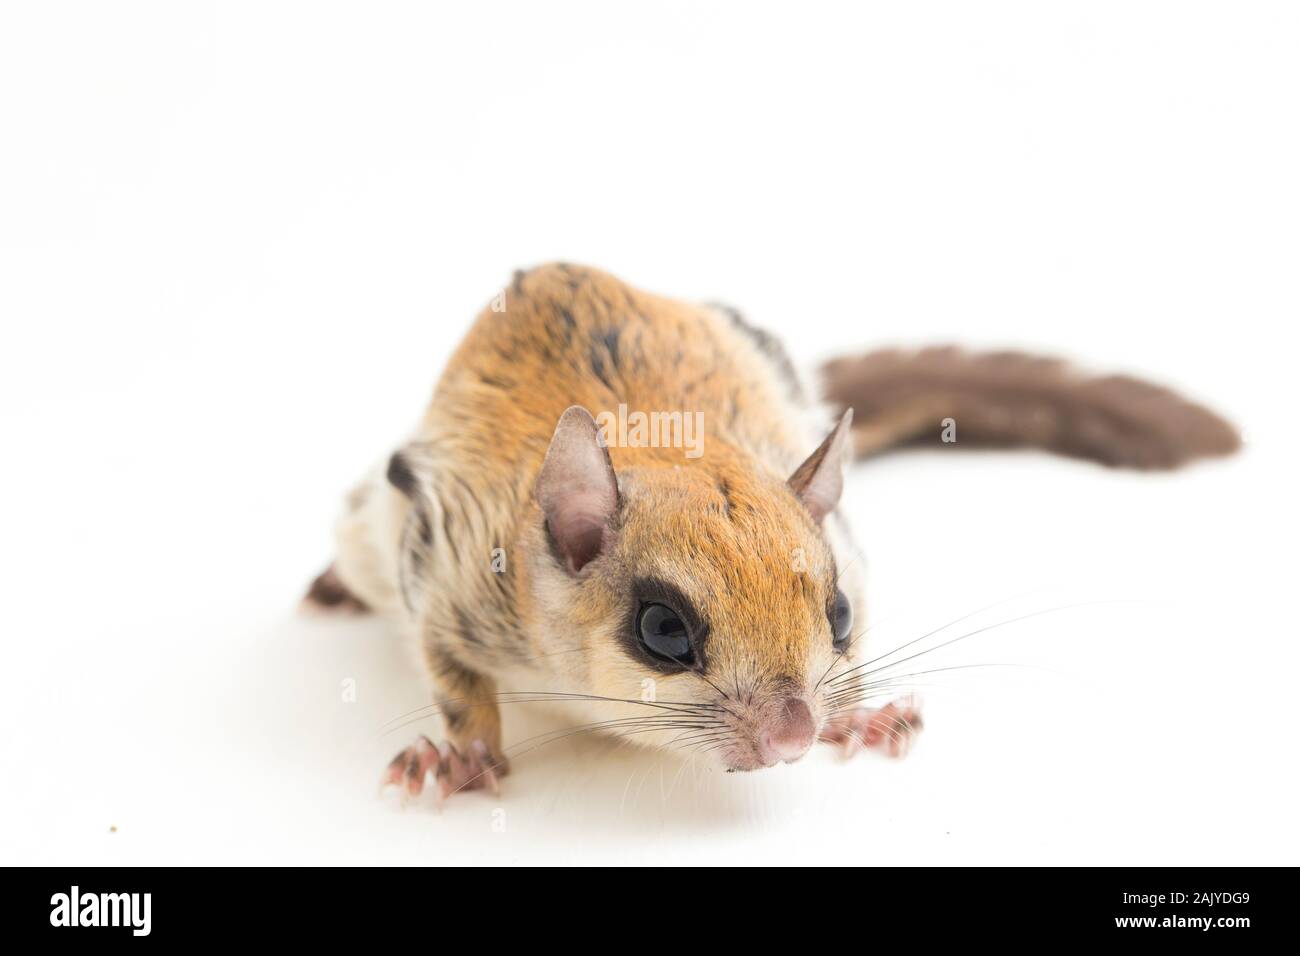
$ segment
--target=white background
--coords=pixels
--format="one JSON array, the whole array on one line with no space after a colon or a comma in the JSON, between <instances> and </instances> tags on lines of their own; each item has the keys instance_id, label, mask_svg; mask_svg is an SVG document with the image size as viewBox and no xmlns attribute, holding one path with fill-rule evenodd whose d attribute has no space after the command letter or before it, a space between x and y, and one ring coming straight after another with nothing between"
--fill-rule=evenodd
<instances>
[{"instance_id":1,"label":"white background","mask_svg":"<svg viewBox=\"0 0 1300 956\"><path fill-rule=\"evenodd\" d=\"M1286 3L461 4L6 4L0 16L0 417L3 430L0 859L38 863L646 861L930 863L1297 863L1295 380L1300 232L1298 12ZM984 607L944 635L1068 604L933 652L923 662L1009 665L945 672L927 686L928 730L906 762L820 753L795 766L736 776L600 742L561 744L520 755L502 793L400 807L375 793L381 767L424 724L385 735L382 725L428 701L420 670L381 622L303 620L294 603L330 554L330 527L345 488L413 424L458 336L516 267L558 258L600 266L654 292L729 301L786 338L801 361L894 342L1030 347L1172 383L1230 415L1249 436L1245 454L1171 475L1134 475L1035 454L912 453L860 468L846 493L866 553L878 652ZM511 742L531 737L546 716L518 711L507 722Z\"/></svg>"}]
</instances>

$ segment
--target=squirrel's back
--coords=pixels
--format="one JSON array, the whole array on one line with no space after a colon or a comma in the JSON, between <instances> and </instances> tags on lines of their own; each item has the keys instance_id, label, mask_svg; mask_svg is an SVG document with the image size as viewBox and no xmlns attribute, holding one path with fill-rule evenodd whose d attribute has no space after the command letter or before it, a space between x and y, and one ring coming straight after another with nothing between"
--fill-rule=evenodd
<instances>
[{"instance_id":1,"label":"squirrel's back","mask_svg":"<svg viewBox=\"0 0 1300 956\"><path fill-rule=\"evenodd\" d=\"M820 438L824 426L794 368L776 340L724 307L686 302L642 292L599 270L558 263L520 272L483 310L448 363L412 439L352 494L339 531L341 548L336 570L319 581L314 596L333 600L337 587L377 610L415 612L453 593L461 606L472 603L508 631L518 610L517 576L480 573L497 549L507 552L530 514L533 485L563 410L576 404L609 421L614 465L643 464L721 470L734 475L755 471L782 482ZM637 416L662 421L662 434L619 443L618 428ZM682 441L698 443L698 458Z\"/></svg>"},{"instance_id":2,"label":"squirrel's back","mask_svg":"<svg viewBox=\"0 0 1300 956\"><path fill-rule=\"evenodd\" d=\"M811 434L805 422L808 404L792 367L775 342L728 310L644 293L599 270L556 263L516 274L510 286L482 313L447 366L423 424L429 435L458 442L477 466L494 462L501 478L518 477L525 492L565 408L579 404L592 412L693 413L702 414L709 438L745 451L782 473L799 462Z\"/></svg>"}]
</instances>

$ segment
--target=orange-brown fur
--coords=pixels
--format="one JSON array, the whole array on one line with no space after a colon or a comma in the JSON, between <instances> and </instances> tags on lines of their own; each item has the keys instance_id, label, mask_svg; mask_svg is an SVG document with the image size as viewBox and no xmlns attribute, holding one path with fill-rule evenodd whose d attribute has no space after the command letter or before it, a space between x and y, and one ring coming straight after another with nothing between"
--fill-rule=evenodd
<instances>
[{"instance_id":1,"label":"orange-brown fur","mask_svg":"<svg viewBox=\"0 0 1300 956\"><path fill-rule=\"evenodd\" d=\"M555 264L519 274L480 316L453 357L410 444L353 494L341 527L335 571L316 589L343 603L338 590L402 623L419 639L451 742L462 751L481 740L499 770L506 766L498 705L502 691L541 695L582 721L637 720L651 714L658 722L604 725L664 746L691 740L740 770L767 764L757 742L761 727L778 725L791 699L808 702L799 720L838 740L871 723L846 725L822 679L849 666L854 652L835 654L827 608L840 587L864 622L859 564L841 520L821 517L801 487L830 460L843 457L848 420L819 448L829 419L819 417L775 342L724 309L651 296L594 269ZM1236 433L1217 416L1168 392L1128 378L1087 379L1060 363L1008 353L974 356L948 349L913 353L883 352L827 365L823 381L831 401L857 413L852 439L860 455L940 434L943 419L955 417L963 442L1028 445L1134 467L1166 467L1236 448ZM618 504L601 531L597 559L575 563L557 553L557 536L534 491L558 422L573 405L597 415L622 406L634 411L704 413L704 448L697 458L676 447L611 447L596 473L618 489L592 498ZM633 584L647 578L669 584L709 619L701 666L668 674L639 652L631 631L638 601ZM411 775L424 773L419 756L410 758Z\"/></svg>"},{"instance_id":2,"label":"orange-brown fur","mask_svg":"<svg viewBox=\"0 0 1300 956\"><path fill-rule=\"evenodd\" d=\"M627 584L632 577L661 577L689 595L710 617L707 676L726 691L740 716L768 706L771 693L788 683L807 691L833 661L826 610L838 574L828 538L787 487L786 480L823 435L753 336L722 311L642 293L597 270L552 264L517 276L504 295L505 311L485 309L450 362L406 455L427 493L428 503L412 506L402 493L382 486L362 512L345 518L338 571L360 600L408 620L419 636L439 698L452 716L447 733L458 747L482 738L498 758L503 754L495 693L510 688L640 699L649 678L659 700L714 701L720 692L695 674L659 675L629 654L616 634L632 612ZM692 460L680 448L610 447L622 499L615 544L579 581L560 572L531 490L559 416L575 403L597 414L622 403L632 409L704 412L704 454ZM420 546L416 508L426 508L433 538L413 606L403 611L368 548ZM645 715L635 704L568 704L591 720ZM500 574L490 564L499 547L507 568ZM644 733L647 742L667 742L672 732ZM840 585L855 586L852 567Z\"/></svg>"}]
</instances>

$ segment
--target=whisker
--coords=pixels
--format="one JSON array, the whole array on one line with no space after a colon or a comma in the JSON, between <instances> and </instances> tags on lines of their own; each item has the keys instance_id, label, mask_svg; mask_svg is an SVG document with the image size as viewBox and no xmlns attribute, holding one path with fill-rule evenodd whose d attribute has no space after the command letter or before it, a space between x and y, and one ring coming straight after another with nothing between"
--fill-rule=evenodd
<instances>
[{"instance_id":1,"label":"whisker","mask_svg":"<svg viewBox=\"0 0 1300 956\"><path fill-rule=\"evenodd\" d=\"M469 708L511 703L529 703L558 701L603 702L631 704L672 712L692 712L723 709L721 705L672 701L646 701L638 699L624 699L577 693L537 691L508 691L486 696L448 698L439 703L425 705L391 719L380 726L380 733L385 734L432 716L445 713L445 708L451 705Z\"/></svg>"},{"instance_id":2,"label":"whisker","mask_svg":"<svg viewBox=\"0 0 1300 956\"><path fill-rule=\"evenodd\" d=\"M1122 603L1142 603L1133 599L1113 599L1077 603L1058 606L1032 612L970 631L931 647L858 675L863 676L879 672L977 635L1021 621L1051 613L1083 607ZM943 630L952 624L968 618L989 608L983 608L900 646L892 651L871 660L855 666L831 679L830 683L834 684L846 679L858 671Z\"/></svg>"},{"instance_id":3,"label":"whisker","mask_svg":"<svg viewBox=\"0 0 1300 956\"><path fill-rule=\"evenodd\" d=\"M854 645L874 627L891 618L887 617L867 625L864 629L851 639L844 649L838 652L814 686L813 690L814 694L831 672L851 651Z\"/></svg>"},{"instance_id":4,"label":"whisker","mask_svg":"<svg viewBox=\"0 0 1300 956\"><path fill-rule=\"evenodd\" d=\"M1012 662L986 662L956 665L934 668L897 675L890 675L877 681L867 681L847 684L825 698L827 702L836 702L861 690L877 687L895 687L900 685L890 683L913 677L923 676L952 671L980 668L997 667L1023 668L1045 671L1051 673L1060 673L1056 670L1038 665ZM925 685L917 684L917 686L945 686L931 683Z\"/></svg>"},{"instance_id":5,"label":"whisker","mask_svg":"<svg viewBox=\"0 0 1300 956\"><path fill-rule=\"evenodd\" d=\"M837 574L835 579L835 583L837 587L842 579L844 574L859 560L865 556L865 548L860 547L855 549L855 553L851 560L840 569Z\"/></svg>"},{"instance_id":6,"label":"whisker","mask_svg":"<svg viewBox=\"0 0 1300 956\"><path fill-rule=\"evenodd\" d=\"M1017 599L1023 595L1013 595L967 613L944 624L877 657L856 666L833 679L833 682L846 674L865 666L881 661L904 649L939 633L952 626L986 611Z\"/></svg>"},{"instance_id":7,"label":"whisker","mask_svg":"<svg viewBox=\"0 0 1300 956\"><path fill-rule=\"evenodd\" d=\"M1032 589L1008 597L962 616L925 635L899 647L874 660L880 660L911 644L940 632L950 626L984 611L1007 603L1033 593L1036 589ZM896 618L897 612L875 621L868 625L857 635L846 646L835 658L814 687L814 692L819 688L831 670L845 659L859 639L860 639L873 628Z\"/></svg>"}]
</instances>

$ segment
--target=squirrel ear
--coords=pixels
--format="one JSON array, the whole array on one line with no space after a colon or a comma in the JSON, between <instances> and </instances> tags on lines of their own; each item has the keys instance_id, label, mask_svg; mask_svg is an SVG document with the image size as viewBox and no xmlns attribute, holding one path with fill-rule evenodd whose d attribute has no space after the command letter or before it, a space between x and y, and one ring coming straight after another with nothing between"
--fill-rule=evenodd
<instances>
[{"instance_id":1,"label":"squirrel ear","mask_svg":"<svg viewBox=\"0 0 1300 956\"><path fill-rule=\"evenodd\" d=\"M853 414L850 407L843 414L836 426L818 448L796 470L788 480L788 484L810 513L817 524L837 506L843 487L844 472L852 456L851 426Z\"/></svg>"},{"instance_id":2,"label":"squirrel ear","mask_svg":"<svg viewBox=\"0 0 1300 956\"><path fill-rule=\"evenodd\" d=\"M610 523L617 510L619 501L617 484L609 453L601 441L597 425L586 408L576 405L568 408L560 417L535 486L535 495L545 517L546 525L568 570L575 574L601 553L611 537Z\"/></svg>"}]
</instances>

